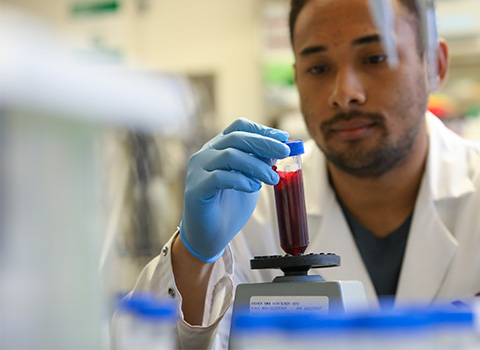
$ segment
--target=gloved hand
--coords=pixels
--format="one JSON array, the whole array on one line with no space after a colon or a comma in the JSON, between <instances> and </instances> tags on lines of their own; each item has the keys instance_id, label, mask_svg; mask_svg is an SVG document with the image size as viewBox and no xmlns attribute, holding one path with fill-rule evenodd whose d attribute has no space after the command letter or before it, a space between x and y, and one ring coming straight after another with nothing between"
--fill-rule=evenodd
<instances>
[{"instance_id":1,"label":"gloved hand","mask_svg":"<svg viewBox=\"0 0 480 350\"><path fill-rule=\"evenodd\" d=\"M290 150L282 141L288 140L288 133L280 130L269 128L243 118L235 121L221 133L208 142L196 153L191 157L188 167L183 216L180 226L180 236L183 243L194 256L206 262L214 262L222 255L226 246L248 221L253 212L258 200L258 193L263 183L274 185L278 183L279 177L277 173L271 169L270 159L280 159L288 157Z\"/></svg>"}]
</instances>

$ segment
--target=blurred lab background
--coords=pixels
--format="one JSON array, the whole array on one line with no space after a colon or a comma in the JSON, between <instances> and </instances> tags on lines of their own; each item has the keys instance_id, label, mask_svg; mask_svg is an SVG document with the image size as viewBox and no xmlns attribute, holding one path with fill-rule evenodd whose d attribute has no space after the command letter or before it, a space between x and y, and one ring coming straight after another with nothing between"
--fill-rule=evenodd
<instances>
[{"instance_id":1,"label":"blurred lab background","mask_svg":"<svg viewBox=\"0 0 480 350\"><path fill-rule=\"evenodd\" d=\"M0 0L0 164L1 321L0 346L26 348L36 343L64 349L73 343L89 349L92 344L107 344L106 332L116 296L131 289L142 267L158 254L181 220L186 165L191 154L238 117L247 117L258 122L288 130L292 137L308 138L298 107L298 96L293 82L292 57L288 31L288 0ZM448 83L430 99L429 108L453 130L466 138L480 140L480 0L437 0L438 32L451 44L451 68ZM75 328L69 327L68 317L75 318ZM63 337L57 336L63 326Z\"/></svg>"}]
</instances>

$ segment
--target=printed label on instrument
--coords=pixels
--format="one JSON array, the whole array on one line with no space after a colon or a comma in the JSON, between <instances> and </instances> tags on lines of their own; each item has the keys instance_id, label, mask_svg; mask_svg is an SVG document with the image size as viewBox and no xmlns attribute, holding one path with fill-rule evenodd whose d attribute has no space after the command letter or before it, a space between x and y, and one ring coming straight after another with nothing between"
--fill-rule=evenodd
<instances>
[{"instance_id":1,"label":"printed label on instrument","mask_svg":"<svg viewBox=\"0 0 480 350\"><path fill-rule=\"evenodd\" d=\"M328 312L329 298L326 296L252 296L250 299L250 312L269 312L273 311L290 312L321 312L326 313Z\"/></svg>"}]
</instances>

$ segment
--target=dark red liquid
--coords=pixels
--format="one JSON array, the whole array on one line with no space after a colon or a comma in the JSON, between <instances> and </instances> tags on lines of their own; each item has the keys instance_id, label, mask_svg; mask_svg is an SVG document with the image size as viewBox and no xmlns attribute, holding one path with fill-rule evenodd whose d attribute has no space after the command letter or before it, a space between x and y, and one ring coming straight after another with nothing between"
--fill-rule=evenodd
<instances>
[{"instance_id":1,"label":"dark red liquid","mask_svg":"<svg viewBox=\"0 0 480 350\"><path fill-rule=\"evenodd\" d=\"M280 243L282 248L287 254L296 255L304 252L309 243L306 210L304 195L303 177L301 169L294 172L287 172L277 171L280 177L280 181L275 187L275 195L278 225L279 229ZM272 168L276 171L276 166Z\"/></svg>"}]
</instances>

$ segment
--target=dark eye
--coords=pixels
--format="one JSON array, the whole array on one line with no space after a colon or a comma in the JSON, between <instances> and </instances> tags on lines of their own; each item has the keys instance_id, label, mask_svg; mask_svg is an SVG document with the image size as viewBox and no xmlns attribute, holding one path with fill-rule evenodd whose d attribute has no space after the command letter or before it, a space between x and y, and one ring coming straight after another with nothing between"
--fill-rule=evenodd
<instances>
[{"instance_id":1,"label":"dark eye","mask_svg":"<svg viewBox=\"0 0 480 350\"><path fill-rule=\"evenodd\" d=\"M314 75L318 75L323 73L327 71L328 69L328 67L326 66L315 66L308 69L308 72Z\"/></svg>"},{"instance_id":2,"label":"dark eye","mask_svg":"<svg viewBox=\"0 0 480 350\"><path fill-rule=\"evenodd\" d=\"M387 60L387 56L385 55L374 55L376 56L371 56L366 59L365 61L366 63L377 64L385 62Z\"/></svg>"}]
</instances>

